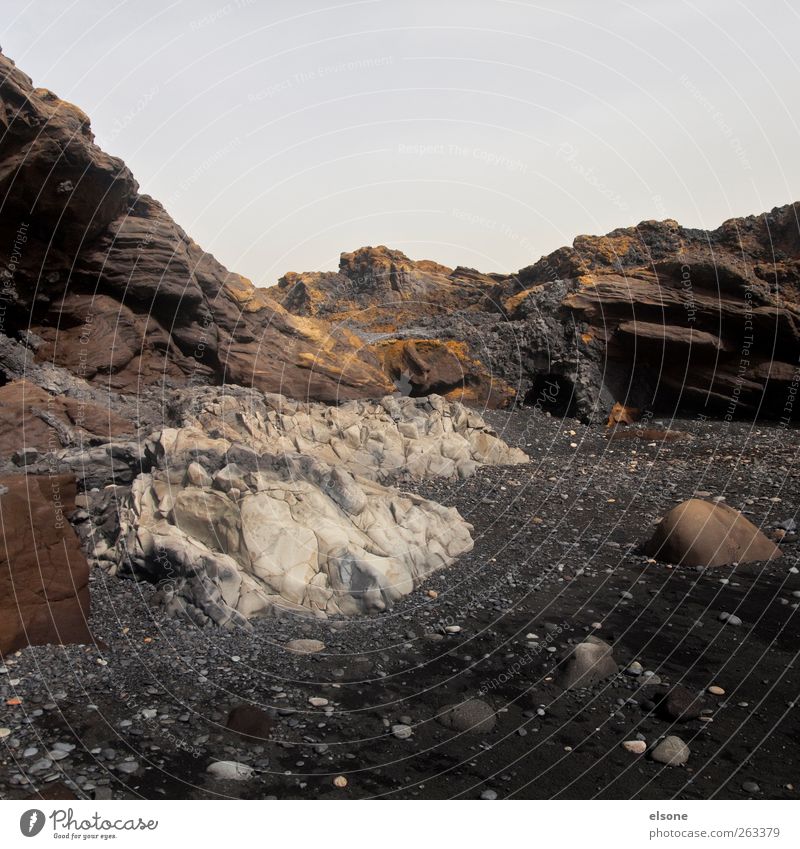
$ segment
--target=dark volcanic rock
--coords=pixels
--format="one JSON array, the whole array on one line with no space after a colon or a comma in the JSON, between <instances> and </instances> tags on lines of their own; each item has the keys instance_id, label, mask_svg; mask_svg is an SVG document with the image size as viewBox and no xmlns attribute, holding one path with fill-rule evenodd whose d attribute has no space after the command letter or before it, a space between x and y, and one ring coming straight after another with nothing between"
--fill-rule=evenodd
<instances>
[{"instance_id":1,"label":"dark volcanic rock","mask_svg":"<svg viewBox=\"0 0 800 849\"><path fill-rule=\"evenodd\" d=\"M2 516L0 554L0 653L7 654L27 645L54 643L93 643L87 624L89 610L88 565L68 520L68 514L73 510L76 489L72 476L20 476L0 477L0 512Z\"/></svg>"},{"instance_id":2,"label":"dark volcanic rock","mask_svg":"<svg viewBox=\"0 0 800 849\"><path fill-rule=\"evenodd\" d=\"M265 711L253 705L242 704L235 707L229 712L226 728L244 737L259 740L268 740L274 724L273 718Z\"/></svg>"},{"instance_id":3,"label":"dark volcanic rock","mask_svg":"<svg viewBox=\"0 0 800 849\"><path fill-rule=\"evenodd\" d=\"M691 692L686 688L680 685L675 685L666 695L660 705L660 709L667 718L676 721L687 721L698 718L705 706L705 702L702 696Z\"/></svg>"}]
</instances>

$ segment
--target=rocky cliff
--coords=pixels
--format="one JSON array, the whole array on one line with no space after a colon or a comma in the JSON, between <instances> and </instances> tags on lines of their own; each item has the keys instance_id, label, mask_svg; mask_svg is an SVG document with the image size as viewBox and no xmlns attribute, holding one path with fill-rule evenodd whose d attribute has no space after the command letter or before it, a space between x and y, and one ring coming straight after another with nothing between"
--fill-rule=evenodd
<instances>
[{"instance_id":1,"label":"rocky cliff","mask_svg":"<svg viewBox=\"0 0 800 849\"><path fill-rule=\"evenodd\" d=\"M794 403L800 381L800 205L792 204L759 216L729 220L713 231L685 229L674 221L646 222L599 237L584 236L512 275L485 274L465 269L452 270L428 261L413 262L399 252L380 247L343 254L338 273L286 274L270 292L289 310L301 316L326 316L369 335L389 375L396 381L405 378L412 395L433 391L456 395L468 403L502 406L513 397L580 417L606 416L614 403L661 412L694 411L725 419L760 416L791 420L799 415Z\"/></svg>"},{"instance_id":2,"label":"rocky cliff","mask_svg":"<svg viewBox=\"0 0 800 849\"><path fill-rule=\"evenodd\" d=\"M177 385L231 382L326 401L383 394L391 388L375 357L353 334L310 318L293 316L243 277L228 271L184 232L157 201L139 193L137 183L123 162L96 147L86 114L32 83L10 60L0 54L0 195L2 202L0 261L4 275L2 294L2 334L23 340L35 353L36 360L65 367L82 379L128 393L153 384ZM7 363L0 362L9 377L19 377Z\"/></svg>"}]
</instances>

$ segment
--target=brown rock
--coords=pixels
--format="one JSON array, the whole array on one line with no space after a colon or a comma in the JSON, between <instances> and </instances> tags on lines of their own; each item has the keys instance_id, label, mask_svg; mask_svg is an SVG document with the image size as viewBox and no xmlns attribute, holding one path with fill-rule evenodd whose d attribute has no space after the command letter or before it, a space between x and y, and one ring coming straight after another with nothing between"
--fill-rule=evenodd
<instances>
[{"instance_id":1,"label":"brown rock","mask_svg":"<svg viewBox=\"0 0 800 849\"><path fill-rule=\"evenodd\" d=\"M230 730L244 737L259 740L265 740L269 739L274 722L271 716L262 709L252 705L244 704L235 707L229 712L226 727Z\"/></svg>"},{"instance_id":2,"label":"brown rock","mask_svg":"<svg viewBox=\"0 0 800 849\"><path fill-rule=\"evenodd\" d=\"M612 654L612 647L607 643L594 636L588 636L585 641L575 646L572 653L565 662L558 676L558 683L566 689L590 687L601 682L619 671L618 666Z\"/></svg>"},{"instance_id":3,"label":"brown rock","mask_svg":"<svg viewBox=\"0 0 800 849\"><path fill-rule=\"evenodd\" d=\"M672 509L660 522L646 548L648 555L663 562L693 566L718 566L774 559L781 555L781 550L739 512L722 503L713 503L697 499L689 499Z\"/></svg>"},{"instance_id":4,"label":"brown rock","mask_svg":"<svg viewBox=\"0 0 800 849\"><path fill-rule=\"evenodd\" d=\"M375 347L387 375L399 386L407 381L409 394L420 396L434 393L470 406L498 408L507 406L515 396L515 390L501 379L494 377L481 362L471 357L466 343L450 340L444 341L433 339L396 339L378 342Z\"/></svg>"},{"instance_id":5,"label":"brown rock","mask_svg":"<svg viewBox=\"0 0 800 849\"><path fill-rule=\"evenodd\" d=\"M668 692L661 705L663 712L667 718L677 721L687 721L698 718L705 704L702 696L691 692L686 688L680 685L676 685Z\"/></svg>"},{"instance_id":6,"label":"brown rock","mask_svg":"<svg viewBox=\"0 0 800 849\"><path fill-rule=\"evenodd\" d=\"M437 718L439 723L450 729L460 732L478 733L482 734L491 732L496 724L496 715L494 709L485 701L473 698L460 703L448 705Z\"/></svg>"},{"instance_id":7,"label":"brown rock","mask_svg":"<svg viewBox=\"0 0 800 849\"><path fill-rule=\"evenodd\" d=\"M10 457L14 452L32 449L42 452L55 451L84 437L100 437L109 438L132 433L133 425L110 410L98 404L61 395L52 395L35 385L24 380L19 380L0 387L0 457Z\"/></svg>"},{"instance_id":8,"label":"brown rock","mask_svg":"<svg viewBox=\"0 0 800 849\"><path fill-rule=\"evenodd\" d=\"M7 654L25 646L52 643L93 643L87 622L89 612L88 565L66 516L74 509L75 481L71 476L19 476L0 477L0 535L0 652Z\"/></svg>"},{"instance_id":9,"label":"brown rock","mask_svg":"<svg viewBox=\"0 0 800 849\"><path fill-rule=\"evenodd\" d=\"M85 113L39 88L6 57L0 54L0 192L4 199L0 244L8 246L8 259L14 272L7 291L3 330L10 337L30 330L37 340L36 357L66 368L89 381L125 392L136 392L141 385L236 382L299 397L329 401L382 395L393 390L374 354L354 335L314 319L294 316L243 277L230 272L192 241L156 200L138 193L138 185L124 163L97 148Z\"/></svg>"}]
</instances>

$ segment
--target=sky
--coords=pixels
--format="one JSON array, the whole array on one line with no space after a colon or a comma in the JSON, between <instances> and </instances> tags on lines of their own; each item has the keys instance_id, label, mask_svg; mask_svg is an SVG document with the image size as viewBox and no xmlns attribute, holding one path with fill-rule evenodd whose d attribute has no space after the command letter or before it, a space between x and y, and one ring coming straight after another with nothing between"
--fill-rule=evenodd
<instances>
[{"instance_id":1,"label":"sky","mask_svg":"<svg viewBox=\"0 0 800 849\"><path fill-rule=\"evenodd\" d=\"M4 53L35 81L88 112L99 146L125 160L145 192L159 199L183 228L226 266L267 287L285 272L336 269L340 252L385 243L411 257L510 273L586 233L600 234L647 219L675 218L685 226L712 228L731 217L758 213L800 198L800 168L798 120L800 8L789 0L722 0L613 2L556 0L543 4L521 0L359 0L352 2L261 0L4 0L0 39Z\"/></svg>"}]
</instances>

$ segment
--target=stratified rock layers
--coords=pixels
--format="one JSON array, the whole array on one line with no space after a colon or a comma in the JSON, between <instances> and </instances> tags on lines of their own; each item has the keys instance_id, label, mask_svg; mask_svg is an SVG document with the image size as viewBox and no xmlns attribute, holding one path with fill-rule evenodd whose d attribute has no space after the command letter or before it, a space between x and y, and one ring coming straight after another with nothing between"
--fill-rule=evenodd
<instances>
[{"instance_id":1,"label":"stratified rock layers","mask_svg":"<svg viewBox=\"0 0 800 849\"><path fill-rule=\"evenodd\" d=\"M229 271L192 241L155 199L139 194L137 183L124 163L97 148L85 113L46 90L33 88L30 79L0 54L0 197L4 198L0 240L4 270L2 333L19 336L35 350L36 360L65 367L78 376L119 391L136 392L145 384L175 385L232 382L306 398L330 401L358 397L377 397L392 389L375 356L352 334L313 319L293 316L244 278Z\"/></svg>"}]
</instances>

